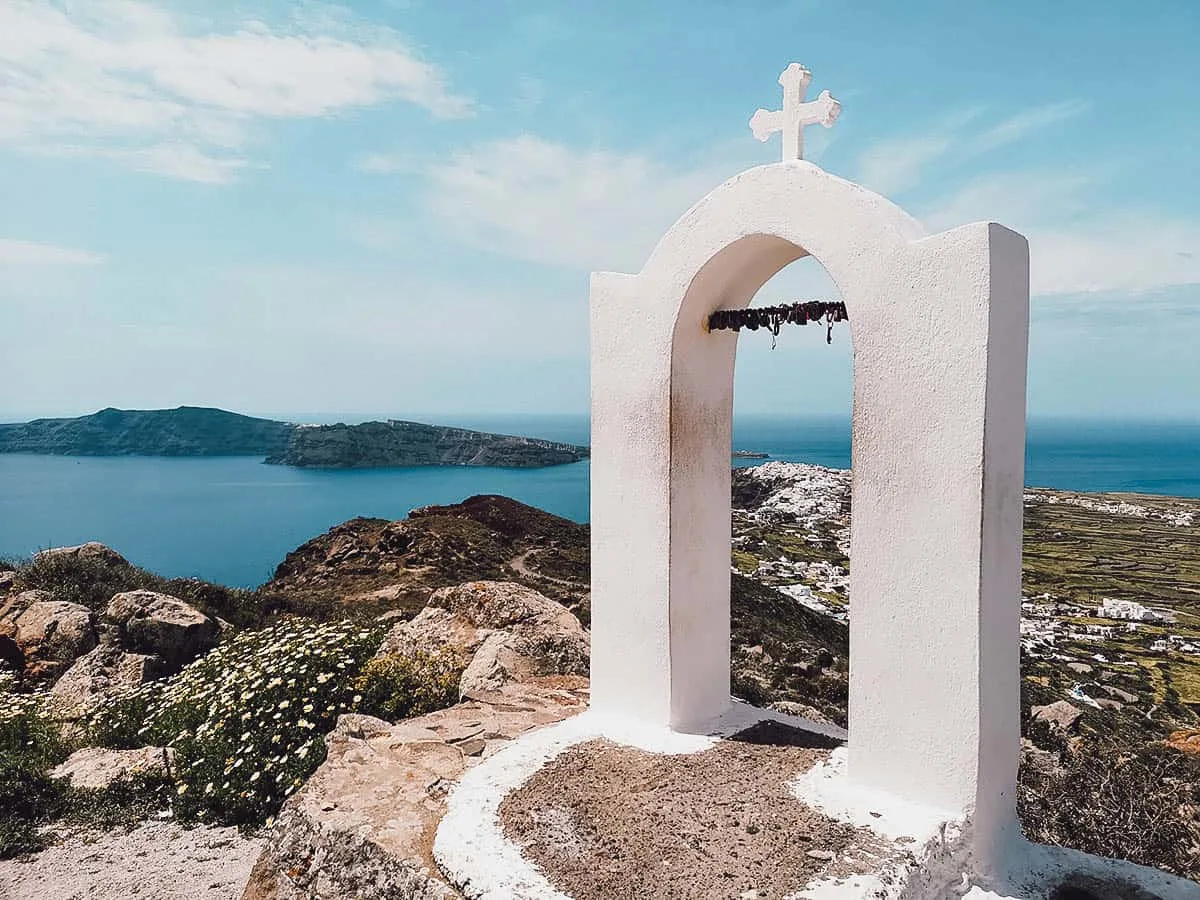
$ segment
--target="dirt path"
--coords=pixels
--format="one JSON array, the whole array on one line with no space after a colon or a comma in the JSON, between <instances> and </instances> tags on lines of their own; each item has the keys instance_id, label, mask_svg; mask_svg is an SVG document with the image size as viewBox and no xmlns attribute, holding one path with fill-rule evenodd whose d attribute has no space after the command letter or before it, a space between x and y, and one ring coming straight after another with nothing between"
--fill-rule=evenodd
<instances>
[{"instance_id":1,"label":"dirt path","mask_svg":"<svg viewBox=\"0 0 1200 900\"><path fill-rule=\"evenodd\" d=\"M536 551L535 548L523 552L509 561L507 565L520 575L532 579L538 579L573 588L577 588L581 586L579 582L566 579L562 579L541 573L528 568L526 561L530 555Z\"/></svg>"},{"instance_id":2,"label":"dirt path","mask_svg":"<svg viewBox=\"0 0 1200 900\"><path fill-rule=\"evenodd\" d=\"M814 878L847 874L869 863L881 849L869 833L835 822L791 797L787 783L828 754L829 741L777 725L761 724L703 753L673 756L648 753L602 741L588 742L563 754L505 800L499 811L506 833L560 890L579 900L632 897L648 900L755 897L781 898L800 889Z\"/></svg>"},{"instance_id":3,"label":"dirt path","mask_svg":"<svg viewBox=\"0 0 1200 900\"><path fill-rule=\"evenodd\" d=\"M145 823L132 831L118 830L92 836L90 840L80 836L70 837L28 861L0 860L0 900L164 900L236 900L240 898L263 842L241 836L235 828L184 828L172 822Z\"/></svg>"}]
</instances>

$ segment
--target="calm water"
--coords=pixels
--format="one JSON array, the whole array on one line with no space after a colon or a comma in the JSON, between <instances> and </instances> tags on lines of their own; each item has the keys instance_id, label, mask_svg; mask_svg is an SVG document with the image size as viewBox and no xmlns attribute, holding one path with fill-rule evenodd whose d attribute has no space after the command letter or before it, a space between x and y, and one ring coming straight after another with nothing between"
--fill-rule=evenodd
<instances>
[{"instance_id":1,"label":"calm water","mask_svg":"<svg viewBox=\"0 0 1200 900\"><path fill-rule=\"evenodd\" d=\"M119 550L133 562L168 576L196 576L231 585L253 586L266 581L288 550L354 515L401 518L417 505L455 503L476 493L501 493L580 522L588 517L589 463L532 470L446 467L358 471L301 470L265 465L257 458L177 459L131 457L83 458L0 454L0 556L22 557L44 547L99 540ZM1200 497L1200 425L1032 422L1028 432L1027 483L1078 490L1134 491ZM846 421L744 418L735 423L735 447L771 453L772 459L849 466L850 430ZM449 424L584 443L589 439L585 417L466 419Z\"/></svg>"}]
</instances>

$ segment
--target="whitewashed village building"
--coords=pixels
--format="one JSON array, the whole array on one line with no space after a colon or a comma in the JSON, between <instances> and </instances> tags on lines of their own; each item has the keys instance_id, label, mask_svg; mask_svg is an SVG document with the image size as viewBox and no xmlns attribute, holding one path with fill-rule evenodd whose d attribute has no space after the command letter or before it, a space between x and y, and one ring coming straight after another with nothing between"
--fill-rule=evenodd
<instances>
[{"instance_id":1,"label":"whitewashed village building","mask_svg":"<svg viewBox=\"0 0 1200 900\"><path fill-rule=\"evenodd\" d=\"M1163 617L1156 611L1134 601L1110 598L1106 597L1102 601L1096 612L1098 617L1139 622L1155 622L1162 621Z\"/></svg>"},{"instance_id":2,"label":"whitewashed village building","mask_svg":"<svg viewBox=\"0 0 1200 900\"><path fill-rule=\"evenodd\" d=\"M1046 900L1069 873L1083 872L1143 887L1162 898L1200 897L1200 887L1149 869L1025 842L1014 814L1019 735L1020 578L1029 274L1027 241L1002 225L976 222L933 235L889 200L803 160L803 128L832 124L841 106L826 92L804 103L810 74L795 63L782 73L783 108L753 117L755 135L782 134L782 161L744 171L703 198L670 227L638 274L596 273L591 282L592 474L592 701L589 713L521 738L471 771L452 795L434 847L438 862L474 898L564 898L501 832L495 815L503 798L564 749L595 736L666 753L692 753L757 720L779 716L730 699L730 447L736 334L708 329L710 313L747 307L760 287L787 264L811 254L835 280L848 311L854 350L849 737L828 726L805 726L848 739L828 763L797 778L794 801L877 832L884 840L917 839L905 864L853 878L810 884L797 898L1024 898Z\"/></svg>"}]
</instances>

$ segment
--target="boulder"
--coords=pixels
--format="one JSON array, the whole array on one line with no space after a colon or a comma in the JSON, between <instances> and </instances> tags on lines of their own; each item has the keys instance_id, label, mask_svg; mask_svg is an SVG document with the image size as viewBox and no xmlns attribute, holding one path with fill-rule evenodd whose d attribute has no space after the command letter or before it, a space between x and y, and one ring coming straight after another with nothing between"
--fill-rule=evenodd
<instances>
[{"instance_id":1,"label":"boulder","mask_svg":"<svg viewBox=\"0 0 1200 900\"><path fill-rule=\"evenodd\" d=\"M174 767L174 752L171 748L155 747L145 747L129 750L88 747L77 751L50 772L51 778L66 779L72 787L81 789L104 790L119 780L128 780L137 775L166 778L170 778Z\"/></svg>"},{"instance_id":2,"label":"boulder","mask_svg":"<svg viewBox=\"0 0 1200 900\"><path fill-rule=\"evenodd\" d=\"M1071 730L1082 714L1081 710L1064 700L1060 700L1044 706L1036 706L1031 708L1031 714L1034 720L1045 722L1064 731Z\"/></svg>"},{"instance_id":3,"label":"boulder","mask_svg":"<svg viewBox=\"0 0 1200 900\"><path fill-rule=\"evenodd\" d=\"M1110 685L1105 684L1100 686L1112 699L1126 703L1136 703L1139 699L1138 695Z\"/></svg>"},{"instance_id":4,"label":"boulder","mask_svg":"<svg viewBox=\"0 0 1200 900\"><path fill-rule=\"evenodd\" d=\"M70 602L39 599L26 607L15 619L12 639L24 657L26 677L35 681L52 680L62 673L81 655L97 645L96 616L84 606Z\"/></svg>"},{"instance_id":5,"label":"boulder","mask_svg":"<svg viewBox=\"0 0 1200 900\"><path fill-rule=\"evenodd\" d=\"M1061 775L1064 771L1056 753L1039 748L1027 739L1022 738L1020 761L1022 765L1043 776L1050 777Z\"/></svg>"},{"instance_id":6,"label":"boulder","mask_svg":"<svg viewBox=\"0 0 1200 900\"><path fill-rule=\"evenodd\" d=\"M16 620L34 603L54 601L54 597L50 592L42 590L27 590L8 597L0 603L0 636L15 639L17 627Z\"/></svg>"},{"instance_id":7,"label":"boulder","mask_svg":"<svg viewBox=\"0 0 1200 900\"><path fill-rule=\"evenodd\" d=\"M166 667L162 659L156 656L128 652L112 642L106 641L78 659L57 681L50 691L59 714L66 719L74 719L83 714L100 699L120 693L167 674Z\"/></svg>"},{"instance_id":8,"label":"boulder","mask_svg":"<svg viewBox=\"0 0 1200 900\"><path fill-rule=\"evenodd\" d=\"M79 545L46 549L34 555L34 564L41 564L65 558L98 562L113 566L130 566L128 562L121 554L99 542L92 541Z\"/></svg>"},{"instance_id":9,"label":"boulder","mask_svg":"<svg viewBox=\"0 0 1200 900\"><path fill-rule=\"evenodd\" d=\"M445 810L445 797L466 771L527 730L562 720L586 708L585 680L579 677L572 688L513 684L446 709L395 724L361 715L343 715L326 739L327 760L281 810L243 896L243 900L295 900L318 897L352 897L368 900L447 900L462 896L442 879L431 852L434 835Z\"/></svg>"},{"instance_id":10,"label":"boulder","mask_svg":"<svg viewBox=\"0 0 1200 900\"><path fill-rule=\"evenodd\" d=\"M1200 729L1183 729L1171 733L1166 742L1168 746L1187 754L1200 757Z\"/></svg>"},{"instance_id":11,"label":"boulder","mask_svg":"<svg viewBox=\"0 0 1200 900\"><path fill-rule=\"evenodd\" d=\"M114 595L107 608L106 615L116 622L122 645L131 651L160 657L170 672L176 671L188 662L215 646L219 638L220 628L216 621L175 597L146 590L137 590Z\"/></svg>"},{"instance_id":12,"label":"boulder","mask_svg":"<svg viewBox=\"0 0 1200 900\"><path fill-rule=\"evenodd\" d=\"M18 573L14 570L4 570L0 572L0 598L4 597L12 588L17 578Z\"/></svg>"},{"instance_id":13,"label":"boulder","mask_svg":"<svg viewBox=\"0 0 1200 900\"><path fill-rule=\"evenodd\" d=\"M523 585L507 582L477 581L434 591L426 608L410 621L396 624L385 640L380 652L410 655L420 650L451 650L461 654L467 663L460 682L460 696L466 697L481 691L493 691L512 681L524 681L543 676L588 675L590 639L577 618L562 605Z\"/></svg>"}]
</instances>

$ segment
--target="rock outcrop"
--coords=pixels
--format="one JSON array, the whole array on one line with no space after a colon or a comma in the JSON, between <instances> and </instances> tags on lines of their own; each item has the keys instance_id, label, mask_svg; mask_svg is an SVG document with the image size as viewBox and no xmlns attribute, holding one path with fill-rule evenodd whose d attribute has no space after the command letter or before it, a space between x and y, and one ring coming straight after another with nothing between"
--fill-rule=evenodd
<instances>
[{"instance_id":1,"label":"rock outcrop","mask_svg":"<svg viewBox=\"0 0 1200 900\"><path fill-rule=\"evenodd\" d=\"M91 790L104 790L118 781L127 781L136 776L169 778L174 764L174 750L162 747L145 747L127 750L87 747L76 751L66 760L53 769L50 774L52 778L67 780L72 787Z\"/></svg>"},{"instance_id":2,"label":"rock outcrop","mask_svg":"<svg viewBox=\"0 0 1200 900\"><path fill-rule=\"evenodd\" d=\"M432 595L426 608L410 621L396 624L385 640L380 652L411 655L418 651L450 647L463 651L470 659L460 680L460 697L497 690L512 681L526 681L533 677L556 674L587 676L590 647L589 637L575 616L564 607L529 588L513 583L481 581L438 590Z\"/></svg>"},{"instance_id":3,"label":"rock outcrop","mask_svg":"<svg viewBox=\"0 0 1200 900\"><path fill-rule=\"evenodd\" d=\"M106 615L116 623L122 645L130 651L160 657L169 671L174 671L215 646L219 638L220 628L217 622L177 598L147 590L139 590L116 594L107 607Z\"/></svg>"},{"instance_id":4,"label":"rock outcrop","mask_svg":"<svg viewBox=\"0 0 1200 900\"><path fill-rule=\"evenodd\" d=\"M14 646L23 665L25 677L36 682L51 681L70 667L76 658L96 646L98 641L96 616L84 606L66 601L56 601L46 591L25 591L8 600L0 610L0 637L12 642L4 656L16 658Z\"/></svg>"},{"instance_id":5,"label":"rock outcrop","mask_svg":"<svg viewBox=\"0 0 1200 900\"><path fill-rule=\"evenodd\" d=\"M576 462L589 456L587 447L532 438L487 433L463 429L391 420L350 425L299 426L292 431L285 450L267 457L267 463L305 467L354 468L417 466L490 466L532 468Z\"/></svg>"},{"instance_id":6,"label":"rock outcrop","mask_svg":"<svg viewBox=\"0 0 1200 900\"><path fill-rule=\"evenodd\" d=\"M1082 711L1065 700L1060 700L1044 706L1036 706L1031 709L1031 715L1034 720L1044 722L1053 727L1065 732L1073 728L1082 715Z\"/></svg>"},{"instance_id":7,"label":"rock outcrop","mask_svg":"<svg viewBox=\"0 0 1200 900\"><path fill-rule=\"evenodd\" d=\"M106 640L80 658L55 682L50 691L60 715L67 719L75 718L82 714L99 699L117 694L168 674L167 665L158 656L128 652L112 639Z\"/></svg>"},{"instance_id":8,"label":"rock outcrop","mask_svg":"<svg viewBox=\"0 0 1200 900\"><path fill-rule=\"evenodd\" d=\"M433 590L471 580L505 580L523 583L575 610L586 610L589 587L588 555L589 535L588 527L499 495L478 495L452 506L432 506L415 509L403 520L357 518L341 524L290 552L263 588L265 594L383 609L400 608L415 612L424 607Z\"/></svg>"},{"instance_id":9,"label":"rock outcrop","mask_svg":"<svg viewBox=\"0 0 1200 900\"><path fill-rule=\"evenodd\" d=\"M130 567L129 562L118 552L99 542L92 541L77 545L45 549L37 553L34 558L34 562L38 564L44 564L59 560L83 560L101 563L110 566Z\"/></svg>"},{"instance_id":10,"label":"rock outcrop","mask_svg":"<svg viewBox=\"0 0 1200 900\"><path fill-rule=\"evenodd\" d=\"M243 900L292 900L321 897L387 898L391 900L447 900L460 896L440 876L431 854L434 835L445 810L444 798L463 773L522 733L572 716L586 708L587 680L578 673L586 670L587 638L578 620L560 605L518 584L478 582L436 592L432 606L411 622L397 625L379 652L404 653L442 648L461 654L482 676L464 676L466 698L455 706L395 724L363 715L343 715L326 741L327 759L299 792L286 803L272 828Z\"/></svg>"}]
</instances>

